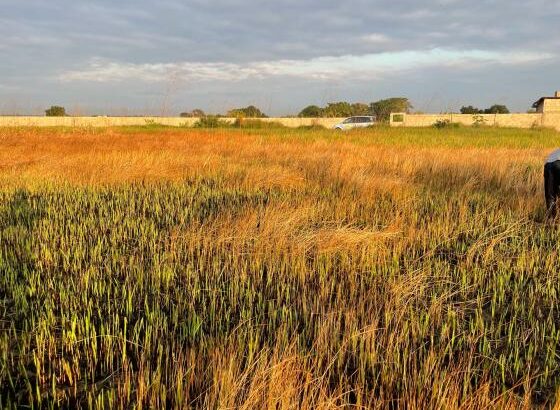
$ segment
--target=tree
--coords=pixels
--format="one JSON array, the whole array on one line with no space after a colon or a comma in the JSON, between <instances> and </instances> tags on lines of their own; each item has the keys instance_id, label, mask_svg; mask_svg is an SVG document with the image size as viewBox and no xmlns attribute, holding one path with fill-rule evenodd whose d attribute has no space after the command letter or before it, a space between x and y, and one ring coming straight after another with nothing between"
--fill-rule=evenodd
<instances>
[{"instance_id":1,"label":"tree","mask_svg":"<svg viewBox=\"0 0 560 410\"><path fill-rule=\"evenodd\" d=\"M407 113L413 108L408 99L404 97L396 97L394 98L385 99L375 102L371 103L370 108L371 112L376 116L377 120L381 122L385 122L389 121L390 115L392 113Z\"/></svg>"},{"instance_id":2,"label":"tree","mask_svg":"<svg viewBox=\"0 0 560 410\"><path fill-rule=\"evenodd\" d=\"M203 110L199 109L195 109L190 112L184 112L180 114L180 117L193 118L201 118L206 116L205 112Z\"/></svg>"},{"instance_id":3,"label":"tree","mask_svg":"<svg viewBox=\"0 0 560 410\"><path fill-rule=\"evenodd\" d=\"M336 102L334 103L328 103L327 107L323 108L323 117L349 117L353 115L352 106L347 102Z\"/></svg>"},{"instance_id":4,"label":"tree","mask_svg":"<svg viewBox=\"0 0 560 410\"><path fill-rule=\"evenodd\" d=\"M298 115L298 117L309 117L313 118L320 117L344 117L357 116L370 115L370 106L364 103L350 103L343 101L340 102L328 103L327 107L322 108L315 105L311 105L303 109Z\"/></svg>"},{"instance_id":5,"label":"tree","mask_svg":"<svg viewBox=\"0 0 560 410\"><path fill-rule=\"evenodd\" d=\"M365 116L370 115L371 111L369 105L364 103L355 103L351 105L352 111L352 115L355 116Z\"/></svg>"},{"instance_id":6,"label":"tree","mask_svg":"<svg viewBox=\"0 0 560 410\"><path fill-rule=\"evenodd\" d=\"M258 108L252 105L244 108L238 108L228 111L227 115L228 117L243 118L266 118L267 116Z\"/></svg>"},{"instance_id":7,"label":"tree","mask_svg":"<svg viewBox=\"0 0 560 410\"><path fill-rule=\"evenodd\" d=\"M508 108L504 105L500 105L496 104L494 105L493 105L489 108L485 110L484 111L485 114L509 114L510 112Z\"/></svg>"},{"instance_id":8,"label":"tree","mask_svg":"<svg viewBox=\"0 0 560 410\"><path fill-rule=\"evenodd\" d=\"M472 115L481 114L506 114L510 113L509 109L505 105L501 105L495 104L488 108L483 110L476 108L471 105L467 106L463 106L460 110L461 114L474 114Z\"/></svg>"},{"instance_id":9,"label":"tree","mask_svg":"<svg viewBox=\"0 0 560 410\"><path fill-rule=\"evenodd\" d=\"M64 107L60 106L51 106L49 109L45 110L45 112L46 116L51 117L61 117L66 116L66 112Z\"/></svg>"},{"instance_id":10,"label":"tree","mask_svg":"<svg viewBox=\"0 0 560 410\"><path fill-rule=\"evenodd\" d=\"M463 106L460 110L460 113L463 114L479 114L483 113L483 110L481 110L471 105L467 106Z\"/></svg>"},{"instance_id":11,"label":"tree","mask_svg":"<svg viewBox=\"0 0 560 410\"><path fill-rule=\"evenodd\" d=\"M310 105L306 107L298 114L298 117L307 118L315 118L322 117L323 115L323 110L321 107L314 105Z\"/></svg>"}]
</instances>

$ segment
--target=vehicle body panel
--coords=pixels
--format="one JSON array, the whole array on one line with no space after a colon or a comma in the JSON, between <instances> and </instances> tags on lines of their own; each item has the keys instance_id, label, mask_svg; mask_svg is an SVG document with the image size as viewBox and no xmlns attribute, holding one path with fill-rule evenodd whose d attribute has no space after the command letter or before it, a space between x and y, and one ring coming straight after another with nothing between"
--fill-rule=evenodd
<instances>
[{"instance_id":1,"label":"vehicle body panel","mask_svg":"<svg viewBox=\"0 0 560 410\"><path fill-rule=\"evenodd\" d=\"M341 130L348 130L358 128L363 128L372 126L376 123L374 117L370 116L354 116L346 119L340 123L335 125L332 129Z\"/></svg>"}]
</instances>

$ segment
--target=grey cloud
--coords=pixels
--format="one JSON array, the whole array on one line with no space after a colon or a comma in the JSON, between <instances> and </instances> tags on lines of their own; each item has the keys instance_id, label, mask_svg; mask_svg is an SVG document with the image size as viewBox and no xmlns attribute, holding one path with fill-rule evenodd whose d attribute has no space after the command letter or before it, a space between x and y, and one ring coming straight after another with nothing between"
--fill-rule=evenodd
<instances>
[{"instance_id":1,"label":"grey cloud","mask_svg":"<svg viewBox=\"0 0 560 410\"><path fill-rule=\"evenodd\" d=\"M445 47L474 49L543 47L543 44L560 44L552 32L556 31L555 23L560 13L559 6L538 0L529 3L503 0L470 2L460 1L372 1L357 0L350 2L331 1L242 1L220 0L198 1L161 1L157 2L121 0L117 3L97 0L88 2L57 2L45 3L33 2L34 7L13 6L12 13L20 14L18 25L37 25L42 33L51 36L57 32L61 38L79 33L83 36L74 45L81 56L84 46L94 55L113 57L104 53L106 43L93 40L92 36L98 34L122 40L144 38L144 42L120 50L124 60L172 61L190 54L195 61L215 61L226 60L234 62L278 58L305 58L376 51L373 44L355 40L372 33L382 33L394 40L395 47L410 49L424 49L432 47ZM549 26L552 34L543 40L540 28ZM145 41L150 37L158 38L158 49ZM443 35L438 40L428 35L436 30ZM296 50L289 49L285 44L300 43ZM141 55L148 49L152 50L153 56ZM22 16L41 15L40 19ZM500 33L497 44L495 33Z\"/></svg>"}]
</instances>

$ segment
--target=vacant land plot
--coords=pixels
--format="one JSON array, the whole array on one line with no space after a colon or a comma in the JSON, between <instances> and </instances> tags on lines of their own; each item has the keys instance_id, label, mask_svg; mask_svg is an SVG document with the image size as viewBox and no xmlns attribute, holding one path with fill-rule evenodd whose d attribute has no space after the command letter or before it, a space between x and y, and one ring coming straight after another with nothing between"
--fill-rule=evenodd
<instances>
[{"instance_id":1,"label":"vacant land plot","mask_svg":"<svg viewBox=\"0 0 560 410\"><path fill-rule=\"evenodd\" d=\"M0 129L0 408L20 405L113 408L136 407L283 408L328 408L338 406L397 408L499 408L554 404L560 379L560 275L558 267L560 229L543 219L542 164L547 152L560 144L560 134L544 130L456 129L375 129L345 133L311 130L173 130L154 127L92 130Z\"/></svg>"}]
</instances>

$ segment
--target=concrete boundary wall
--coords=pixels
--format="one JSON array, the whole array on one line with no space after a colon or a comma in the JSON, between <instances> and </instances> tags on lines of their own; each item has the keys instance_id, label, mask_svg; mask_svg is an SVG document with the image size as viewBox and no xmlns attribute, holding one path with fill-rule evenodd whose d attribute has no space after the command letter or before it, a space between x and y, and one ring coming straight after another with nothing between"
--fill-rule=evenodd
<instances>
[{"instance_id":1,"label":"concrete boundary wall","mask_svg":"<svg viewBox=\"0 0 560 410\"><path fill-rule=\"evenodd\" d=\"M560 131L560 112L558 113L543 113L542 116L542 120L543 126L547 127L554 128L559 131Z\"/></svg>"},{"instance_id":2,"label":"concrete boundary wall","mask_svg":"<svg viewBox=\"0 0 560 410\"><path fill-rule=\"evenodd\" d=\"M0 127L57 127L61 126L74 127L103 127L126 126L142 126L155 124L168 126L183 127L192 127L200 118L162 117L64 117L0 116ZM263 118L257 120L267 123L278 123L288 127L293 127L317 125L327 128L331 128L335 125L343 120L342 118ZM237 119L234 118L220 118L220 120L233 124Z\"/></svg>"},{"instance_id":3,"label":"concrete boundary wall","mask_svg":"<svg viewBox=\"0 0 560 410\"><path fill-rule=\"evenodd\" d=\"M521 128L542 127L540 126L558 128L560 125L552 114L531 113L523 114L482 114L478 115L464 114L413 114L395 113L391 115L390 125L396 127L427 127L432 126L439 121L447 121L470 126L476 124L491 126Z\"/></svg>"}]
</instances>

